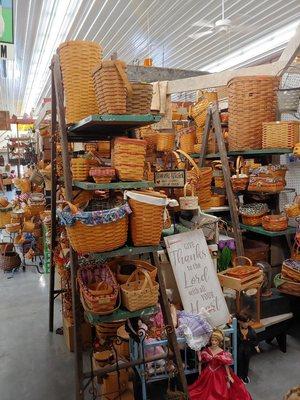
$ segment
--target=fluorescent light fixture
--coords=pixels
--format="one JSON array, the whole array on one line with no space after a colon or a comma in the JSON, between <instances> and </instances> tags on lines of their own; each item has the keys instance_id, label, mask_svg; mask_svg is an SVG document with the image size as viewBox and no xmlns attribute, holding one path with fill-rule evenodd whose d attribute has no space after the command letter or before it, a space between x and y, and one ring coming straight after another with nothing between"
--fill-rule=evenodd
<instances>
[{"instance_id":1,"label":"fluorescent light fixture","mask_svg":"<svg viewBox=\"0 0 300 400\"><path fill-rule=\"evenodd\" d=\"M275 53L275 51L281 46L285 45L295 34L297 27L300 22L298 19L297 21L286 26L250 44L239 50L234 52L227 56L213 63L203 66L201 66L201 70L207 71L212 73L217 72L223 71L228 69L232 69L246 63L247 61L251 62L251 60L263 55L266 53L271 54L273 49Z\"/></svg>"}]
</instances>

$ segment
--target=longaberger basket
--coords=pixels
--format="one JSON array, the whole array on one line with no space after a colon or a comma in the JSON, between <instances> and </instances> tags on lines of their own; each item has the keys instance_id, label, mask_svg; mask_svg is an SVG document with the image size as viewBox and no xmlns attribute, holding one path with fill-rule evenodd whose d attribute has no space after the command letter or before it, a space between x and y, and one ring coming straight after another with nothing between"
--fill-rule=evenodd
<instances>
[{"instance_id":1,"label":"longaberger basket","mask_svg":"<svg viewBox=\"0 0 300 400\"><path fill-rule=\"evenodd\" d=\"M84 210L80 210L71 203L67 203L69 207L58 212L59 217L62 224L66 225L67 234L71 245L74 250L80 253L87 253L111 251L124 245L127 241L128 223L128 215L131 211L129 205L126 203L113 206L105 205L101 206L90 202L88 207Z\"/></svg>"},{"instance_id":2,"label":"longaberger basket","mask_svg":"<svg viewBox=\"0 0 300 400\"><path fill-rule=\"evenodd\" d=\"M0 207L0 228L4 228L5 226L6 225L10 223L11 221L12 206L10 205L6 206L8 207Z\"/></svg>"}]
</instances>

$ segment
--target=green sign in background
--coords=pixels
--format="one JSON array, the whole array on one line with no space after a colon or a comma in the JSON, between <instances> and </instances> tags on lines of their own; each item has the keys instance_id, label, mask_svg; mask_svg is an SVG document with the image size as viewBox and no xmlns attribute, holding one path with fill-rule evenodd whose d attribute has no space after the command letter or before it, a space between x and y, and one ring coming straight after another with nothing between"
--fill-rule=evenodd
<instances>
[{"instance_id":1,"label":"green sign in background","mask_svg":"<svg viewBox=\"0 0 300 400\"><path fill-rule=\"evenodd\" d=\"M4 32L2 36L0 36L0 42L9 43L14 43L13 30L13 0L0 0L0 8L2 5L2 16L4 21L5 27Z\"/></svg>"}]
</instances>

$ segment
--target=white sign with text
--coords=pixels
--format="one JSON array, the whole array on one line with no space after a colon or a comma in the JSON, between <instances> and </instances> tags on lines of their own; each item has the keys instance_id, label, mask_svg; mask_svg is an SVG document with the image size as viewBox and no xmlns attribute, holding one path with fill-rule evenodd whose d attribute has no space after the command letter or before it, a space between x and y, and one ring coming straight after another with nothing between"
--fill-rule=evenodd
<instances>
[{"instance_id":1,"label":"white sign with text","mask_svg":"<svg viewBox=\"0 0 300 400\"><path fill-rule=\"evenodd\" d=\"M202 307L209 312L211 322L215 327L227 323L229 316L229 312L217 275L202 229L199 229L189 232L178 234L165 238L166 247L177 284L184 310L189 313L196 314L200 312Z\"/></svg>"}]
</instances>

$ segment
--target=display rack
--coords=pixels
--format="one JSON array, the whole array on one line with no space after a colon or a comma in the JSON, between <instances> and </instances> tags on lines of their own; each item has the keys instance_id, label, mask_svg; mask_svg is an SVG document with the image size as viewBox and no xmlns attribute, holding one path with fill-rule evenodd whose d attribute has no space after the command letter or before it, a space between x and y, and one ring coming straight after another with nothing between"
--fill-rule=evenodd
<instances>
[{"instance_id":1,"label":"display rack","mask_svg":"<svg viewBox=\"0 0 300 400\"><path fill-rule=\"evenodd\" d=\"M63 180L65 188L65 200L72 202L72 185L89 190L98 189L100 185L89 184L82 182L72 182L68 149L68 143L73 141L84 142L98 140L103 136L107 137L107 133L114 136L120 134L128 134L129 130L152 123L159 122L160 116L156 115L94 115L86 118L68 129L66 125L62 79L58 55L54 55L52 60L51 69L52 97L52 135L51 152L52 174L51 215L51 241L50 245L51 251L50 289L49 300L49 329L53 332L54 301L57 296L62 293L63 289L55 289L55 269L53 257L56 235L56 190L57 186L56 167L56 145L57 119L59 127L60 142L62 150L63 174ZM77 287L78 254L71 248L70 255L71 282L74 325L75 380L76 388L76 400L84 400L86 391L95 376L104 376L107 372L112 371L145 363L144 359L127 362L120 365L108 366L96 371L83 372L83 355L81 339L80 322L81 305ZM179 349L172 320L162 273L160 269L157 254L158 247L134 247L126 246L114 251L92 255L97 259L102 260L111 257L123 255L144 254L148 253L153 264L158 267L158 280L160 287L160 303L165 323L167 327L168 340L173 353L178 373L180 390L187 396L187 385ZM105 184L102 188L113 189L125 189L141 187L151 187L152 182L128 183L120 182L113 186ZM118 313L104 318L106 319L118 317ZM146 310L141 310L137 315L145 314ZM127 314L126 318L130 318L132 314ZM91 316L87 315L88 320Z\"/></svg>"}]
</instances>

